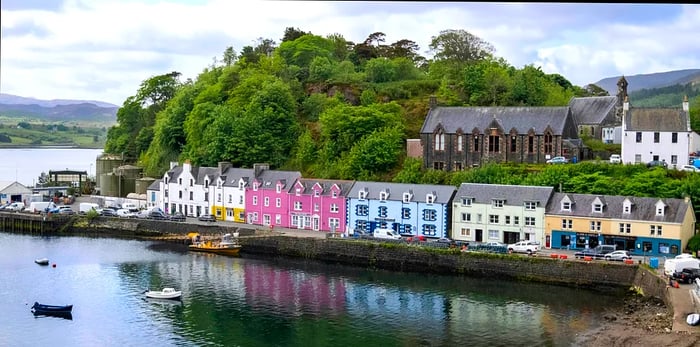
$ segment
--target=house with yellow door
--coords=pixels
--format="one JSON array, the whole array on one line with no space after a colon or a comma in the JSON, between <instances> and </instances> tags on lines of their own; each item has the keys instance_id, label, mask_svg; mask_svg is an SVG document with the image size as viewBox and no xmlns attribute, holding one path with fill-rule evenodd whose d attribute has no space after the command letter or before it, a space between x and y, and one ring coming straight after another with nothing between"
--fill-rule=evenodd
<instances>
[{"instance_id":1,"label":"house with yellow door","mask_svg":"<svg viewBox=\"0 0 700 347\"><path fill-rule=\"evenodd\" d=\"M593 248L600 244L615 245L617 250L627 250L636 255L667 256L671 257L683 253L688 241L695 233L695 216L690 198L680 199L600 195L590 194L554 193L548 203L545 212L545 248L581 250L587 248Z\"/></svg>"}]
</instances>

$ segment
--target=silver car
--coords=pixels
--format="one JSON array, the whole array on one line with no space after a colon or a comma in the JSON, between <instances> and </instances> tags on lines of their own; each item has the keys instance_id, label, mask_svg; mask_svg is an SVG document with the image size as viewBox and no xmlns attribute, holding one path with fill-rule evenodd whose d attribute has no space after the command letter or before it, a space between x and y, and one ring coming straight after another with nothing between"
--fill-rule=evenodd
<instances>
[{"instance_id":1,"label":"silver car","mask_svg":"<svg viewBox=\"0 0 700 347\"><path fill-rule=\"evenodd\" d=\"M628 251L624 250L616 250L605 255L604 259L608 261L623 261L628 259L632 259Z\"/></svg>"}]
</instances>

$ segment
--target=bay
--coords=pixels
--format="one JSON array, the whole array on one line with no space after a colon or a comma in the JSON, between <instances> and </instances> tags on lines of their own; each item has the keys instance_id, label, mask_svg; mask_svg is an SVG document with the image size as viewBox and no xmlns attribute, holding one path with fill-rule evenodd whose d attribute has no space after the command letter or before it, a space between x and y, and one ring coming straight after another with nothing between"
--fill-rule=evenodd
<instances>
[{"instance_id":1,"label":"bay","mask_svg":"<svg viewBox=\"0 0 700 347\"><path fill-rule=\"evenodd\" d=\"M558 286L456 276L390 272L292 259L247 256L233 257L188 253L184 245L117 239L76 237L47 237L13 234L0 231L0 297L4 303L0 321L0 345L17 346L429 346L572 346L577 335L600 326L605 309L619 308L621 298L603 293ZM33 316L29 309L34 301L53 305L74 304L72 319ZM183 291L182 301L147 300L142 293L147 289L157 289L172 287ZM47 257L55 267L36 265L33 259Z\"/></svg>"},{"instance_id":2,"label":"bay","mask_svg":"<svg viewBox=\"0 0 700 347\"><path fill-rule=\"evenodd\" d=\"M89 176L94 177L96 161L97 157L104 153L102 149L57 148L48 147L40 147L36 148L0 148L0 181L8 181L12 182L16 181L28 187L33 187L37 181L42 172L48 173L49 171L66 170L87 171Z\"/></svg>"}]
</instances>

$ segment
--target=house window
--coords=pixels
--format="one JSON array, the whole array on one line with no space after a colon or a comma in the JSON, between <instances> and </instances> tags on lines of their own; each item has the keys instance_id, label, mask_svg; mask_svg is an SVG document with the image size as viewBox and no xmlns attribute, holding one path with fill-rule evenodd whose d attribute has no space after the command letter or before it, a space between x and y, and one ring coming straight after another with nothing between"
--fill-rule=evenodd
<instances>
[{"instance_id":1,"label":"house window","mask_svg":"<svg viewBox=\"0 0 700 347\"><path fill-rule=\"evenodd\" d=\"M635 154L635 163L641 163L641 154Z\"/></svg>"},{"instance_id":2,"label":"house window","mask_svg":"<svg viewBox=\"0 0 700 347\"><path fill-rule=\"evenodd\" d=\"M436 210L429 209L425 209L424 211L423 209L423 220L428 221L433 221L437 220L437 215Z\"/></svg>"},{"instance_id":3,"label":"house window","mask_svg":"<svg viewBox=\"0 0 700 347\"><path fill-rule=\"evenodd\" d=\"M506 225L510 225L511 223L511 216L507 215L505 217L505 223Z\"/></svg>"},{"instance_id":4,"label":"house window","mask_svg":"<svg viewBox=\"0 0 700 347\"><path fill-rule=\"evenodd\" d=\"M519 225L519 216L514 216L513 219L513 225Z\"/></svg>"},{"instance_id":5,"label":"house window","mask_svg":"<svg viewBox=\"0 0 700 347\"><path fill-rule=\"evenodd\" d=\"M535 210L536 208L537 203L536 202L528 201L529 202L525 202L525 210Z\"/></svg>"},{"instance_id":6,"label":"house window","mask_svg":"<svg viewBox=\"0 0 700 347\"><path fill-rule=\"evenodd\" d=\"M434 162L433 167L436 170L444 170L444 162L441 162L437 161L439 162Z\"/></svg>"},{"instance_id":7,"label":"house window","mask_svg":"<svg viewBox=\"0 0 700 347\"><path fill-rule=\"evenodd\" d=\"M463 168L463 163L460 161L455 161L454 164L454 171L461 171Z\"/></svg>"},{"instance_id":8,"label":"house window","mask_svg":"<svg viewBox=\"0 0 700 347\"><path fill-rule=\"evenodd\" d=\"M281 184L277 184L276 187L276 193L280 193L281 191L282 186Z\"/></svg>"},{"instance_id":9,"label":"house window","mask_svg":"<svg viewBox=\"0 0 700 347\"><path fill-rule=\"evenodd\" d=\"M562 229L572 229L572 220L570 219L562 219Z\"/></svg>"},{"instance_id":10,"label":"house window","mask_svg":"<svg viewBox=\"0 0 700 347\"><path fill-rule=\"evenodd\" d=\"M561 209L564 211L571 211L571 203L569 202L562 202L561 206L563 207Z\"/></svg>"},{"instance_id":11,"label":"house window","mask_svg":"<svg viewBox=\"0 0 700 347\"><path fill-rule=\"evenodd\" d=\"M182 191L179 191L179 195L178 193L179 197L179 199L182 199L183 193L182 195Z\"/></svg>"},{"instance_id":12,"label":"house window","mask_svg":"<svg viewBox=\"0 0 700 347\"><path fill-rule=\"evenodd\" d=\"M269 206L269 197L264 197L264 206L267 206L265 207Z\"/></svg>"},{"instance_id":13,"label":"house window","mask_svg":"<svg viewBox=\"0 0 700 347\"><path fill-rule=\"evenodd\" d=\"M473 201L473 199L471 198L463 198L465 197L461 198L461 202L463 206L471 206Z\"/></svg>"},{"instance_id":14,"label":"house window","mask_svg":"<svg viewBox=\"0 0 700 347\"><path fill-rule=\"evenodd\" d=\"M629 223L620 223L619 226L619 232L622 233L628 233L628 235L631 231L631 224Z\"/></svg>"},{"instance_id":15,"label":"house window","mask_svg":"<svg viewBox=\"0 0 700 347\"><path fill-rule=\"evenodd\" d=\"M331 197L333 198L337 198L338 196L338 192L334 191L331 192Z\"/></svg>"},{"instance_id":16,"label":"house window","mask_svg":"<svg viewBox=\"0 0 700 347\"><path fill-rule=\"evenodd\" d=\"M409 208L402 208L402 218L405 219L409 219L411 214Z\"/></svg>"},{"instance_id":17,"label":"house window","mask_svg":"<svg viewBox=\"0 0 700 347\"><path fill-rule=\"evenodd\" d=\"M359 216L368 216L369 212L368 205L357 205L356 208L356 215Z\"/></svg>"},{"instance_id":18,"label":"house window","mask_svg":"<svg viewBox=\"0 0 700 347\"><path fill-rule=\"evenodd\" d=\"M281 198L276 198L276 206L277 208L281 207Z\"/></svg>"},{"instance_id":19,"label":"house window","mask_svg":"<svg viewBox=\"0 0 700 347\"><path fill-rule=\"evenodd\" d=\"M189 192L189 200L193 200L193 192Z\"/></svg>"},{"instance_id":20,"label":"house window","mask_svg":"<svg viewBox=\"0 0 700 347\"><path fill-rule=\"evenodd\" d=\"M630 213L631 206L629 205L624 205L623 209L623 213L628 214Z\"/></svg>"},{"instance_id":21,"label":"house window","mask_svg":"<svg viewBox=\"0 0 700 347\"><path fill-rule=\"evenodd\" d=\"M317 197L319 197L321 195L321 191L319 190L315 190L314 192L314 196Z\"/></svg>"},{"instance_id":22,"label":"house window","mask_svg":"<svg viewBox=\"0 0 700 347\"><path fill-rule=\"evenodd\" d=\"M410 225L404 225L404 232L410 234L412 233L412 226Z\"/></svg>"},{"instance_id":23,"label":"house window","mask_svg":"<svg viewBox=\"0 0 700 347\"><path fill-rule=\"evenodd\" d=\"M275 217L275 223L276 225L280 225L281 223L281 215L277 214Z\"/></svg>"},{"instance_id":24,"label":"house window","mask_svg":"<svg viewBox=\"0 0 700 347\"><path fill-rule=\"evenodd\" d=\"M517 152L517 140L516 136L511 136L510 147L510 152Z\"/></svg>"},{"instance_id":25,"label":"house window","mask_svg":"<svg viewBox=\"0 0 700 347\"><path fill-rule=\"evenodd\" d=\"M167 177L165 177L164 183L167 184L169 183L169 178Z\"/></svg>"},{"instance_id":26,"label":"house window","mask_svg":"<svg viewBox=\"0 0 700 347\"><path fill-rule=\"evenodd\" d=\"M546 133L544 136L544 152L545 154L549 154L553 153L553 139L551 133Z\"/></svg>"},{"instance_id":27,"label":"house window","mask_svg":"<svg viewBox=\"0 0 700 347\"><path fill-rule=\"evenodd\" d=\"M461 221L464 222L470 222L471 220L471 214L469 213L461 213Z\"/></svg>"},{"instance_id":28,"label":"house window","mask_svg":"<svg viewBox=\"0 0 700 347\"><path fill-rule=\"evenodd\" d=\"M504 200L493 200L492 205L493 203L493 207L498 208L502 208L504 205Z\"/></svg>"},{"instance_id":29,"label":"house window","mask_svg":"<svg viewBox=\"0 0 700 347\"><path fill-rule=\"evenodd\" d=\"M498 224L499 222L499 216L497 215L489 215L489 223L494 224Z\"/></svg>"},{"instance_id":30,"label":"house window","mask_svg":"<svg viewBox=\"0 0 700 347\"><path fill-rule=\"evenodd\" d=\"M164 195L167 199L168 195L168 190L165 190L164 193Z\"/></svg>"},{"instance_id":31,"label":"house window","mask_svg":"<svg viewBox=\"0 0 700 347\"><path fill-rule=\"evenodd\" d=\"M410 197L411 197L410 193L404 193L402 199L403 203L409 203L410 201Z\"/></svg>"},{"instance_id":32,"label":"house window","mask_svg":"<svg viewBox=\"0 0 700 347\"><path fill-rule=\"evenodd\" d=\"M427 204L431 204L434 203L435 197L433 194L428 194L426 197L426 202Z\"/></svg>"},{"instance_id":33,"label":"house window","mask_svg":"<svg viewBox=\"0 0 700 347\"><path fill-rule=\"evenodd\" d=\"M337 213L339 210L339 208L337 204L331 204L330 207L330 212L335 213Z\"/></svg>"},{"instance_id":34,"label":"house window","mask_svg":"<svg viewBox=\"0 0 700 347\"><path fill-rule=\"evenodd\" d=\"M314 211L316 212L320 211L320 205L318 203L314 203Z\"/></svg>"},{"instance_id":35,"label":"house window","mask_svg":"<svg viewBox=\"0 0 700 347\"><path fill-rule=\"evenodd\" d=\"M663 216L664 212L663 214L663 207L659 206L661 207L657 207L656 214L658 216Z\"/></svg>"},{"instance_id":36,"label":"house window","mask_svg":"<svg viewBox=\"0 0 700 347\"><path fill-rule=\"evenodd\" d=\"M498 240L499 238L499 231L497 230L488 230L488 238L491 240Z\"/></svg>"},{"instance_id":37,"label":"house window","mask_svg":"<svg viewBox=\"0 0 700 347\"><path fill-rule=\"evenodd\" d=\"M468 228L462 228L460 232L461 236L469 237L470 235L470 229Z\"/></svg>"},{"instance_id":38,"label":"house window","mask_svg":"<svg viewBox=\"0 0 700 347\"><path fill-rule=\"evenodd\" d=\"M675 132L671 134L672 136L672 143L677 143L678 141L678 133L675 133Z\"/></svg>"},{"instance_id":39,"label":"house window","mask_svg":"<svg viewBox=\"0 0 700 347\"><path fill-rule=\"evenodd\" d=\"M535 217L525 217L525 226L535 226Z\"/></svg>"},{"instance_id":40,"label":"house window","mask_svg":"<svg viewBox=\"0 0 700 347\"><path fill-rule=\"evenodd\" d=\"M673 165L677 164L677 155L671 155L671 164L675 164Z\"/></svg>"},{"instance_id":41,"label":"house window","mask_svg":"<svg viewBox=\"0 0 700 347\"><path fill-rule=\"evenodd\" d=\"M228 196L228 203L232 203L232 196L230 193Z\"/></svg>"},{"instance_id":42,"label":"house window","mask_svg":"<svg viewBox=\"0 0 700 347\"><path fill-rule=\"evenodd\" d=\"M207 192L205 192L204 197L204 201L209 201L209 193Z\"/></svg>"},{"instance_id":43,"label":"house window","mask_svg":"<svg viewBox=\"0 0 700 347\"><path fill-rule=\"evenodd\" d=\"M241 196L239 196L239 205L245 204L244 203L244 198L241 194Z\"/></svg>"},{"instance_id":44,"label":"house window","mask_svg":"<svg viewBox=\"0 0 700 347\"><path fill-rule=\"evenodd\" d=\"M602 212L602 205L600 204L594 204L593 207L593 212L600 212L598 213Z\"/></svg>"},{"instance_id":45,"label":"house window","mask_svg":"<svg viewBox=\"0 0 700 347\"><path fill-rule=\"evenodd\" d=\"M481 223L482 221L482 214L477 214L477 223Z\"/></svg>"},{"instance_id":46,"label":"house window","mask_svg":"<svg viewBox=\"0 0 700 347\"><path fill-rule=\"evenodd\" d=\"M209 184L209 181L207 180L205 180L204 184L205 182L205 188L208 188Z\"/></svg>"},{"instance_id":47,"label":"house window","mask_svg":"<svg viewBox=\"0 0 700 347\"><path fill-rule=\"evenodd\" d=\"M660 133L658 132L654 132L654 143L659 143L660 141Z\"/></svg>"},{"instance_id":48,"label":"house window","mask_svg":"<svg viewBox=\"0 0 700 347\"><path fill-rule=\"evenodd\" d=\"M378 216L384 218L388 217L387 216L387 207L385 206L380 206L378 209Z\"/></svg>"},{"instance_id":49,"label":"house window","mask_svg":"<svg viewBox=\"0 0 700 347\"><path fill-rule=\"evenodd\" d=\"M601 229L601 221L591 221L590 224L590 231L600 231Z\"/></svg>"},{"instance_id":50,"label":"house window","mask_svg":"<svg viewBox=\"0 0 700 347\"><path fill-rule=\"evenodd\" d=\"M181 185L182 185L182 178L179 178L178 180L178 184Z\"/></svg>"},{"instance_id":51,"label":"house window","mask_svg":"<svg viewBox=\"0 0 700 347\"><path fill-rule=\"evenodd\" d=\"M530 135L529 137L528 135L528 153L531 154L534 152L534 136Z\"/></svg>"},{"instance_id":52,"label":"house window","mask_svg":"<svg viewBox=\"0 0 700 347\"><path fill-rule=\"evenodd\" d=\"M500 136L491 135L490 137L489 135L489 152L493 153L497 153L500 152Z\"/></svg>"},{"instance_id":53,"label":"house window","mask_svg":"<svg viewBox=\"0 0 700 347\"><path fill-rule=\"evenodd\" d=\"M595 128L596 127L592 126L590 128L590 134L593 138L595 135Z\"/></svg>"},{"instance_id":54,"label":"house window","mask_svg":"<svg viewBox=\"0 0 700 347\"><path fill-rule=\"evenodd\" d=\"M253 205L257 205L258 203L258 198L257 196L253 196L252 199L252 203Z\"/></svg>"},{"instance_id":55,"label":"house window","mask_svg":"<svg viewBox=\"0 0 700 347\"><path fill-rule=\"evenodd\" d=\"M382 201L386 200L388 195L387 192L383 191L381 192L380 192L379 196L379 200Z\"/></svg>"},{"instance_id":56,"label":"house window","mask_svg":"<svg viewBox=\"0 0 700 347\"><path fill-rule=\"evenodd\" d=\"M642 132L636 132L636 143L641 143L642 141Z\"/></svg>"},{"instance_id":57,"label":"house window","mask_svg":"<svg viewBox=\"0 0 700 347\"><path fill-rule=\"evenodd\" d=\"M463 150L463 137L462 135L458 135L457 138L457 152L462 152Z\"/></svg>"},{"instance_id":58,"label":"house window","mask_svg":"<svg viewBox=\"0 0 700 347\"><path fill-rule=\"evenodd\" d=\"M437 234L437 229L435 225L425 224L423 226L423 234L429 236L436 236Z\"/></svg>"},{"instance_id":59,"label":"house window","mask_svg":"<svg viewBox=\"0 0 700 347\"><path fill-rule=\"evenodd\" d=\"M329 223L330 230L336 230L339 228L340 224L340 220L337 218L329 218L328 221L328 225Z\"/></svg>"},{"instance_id":60,"label":"house window","mask_svg":"<svg viewBox=\"0 0 700 347\"><path fill-rule=\"evenodd\" d=\"M271 216L267 214L264 214L263 217L263 225L271 225Z\"/></svg>"},{"instance_id":61,"label":"house window","mask_svg":"<svg viewBox=\"0 0 700 347\"><path fill-rule=\"evenodd\" d=\"M444 133L441 132L434 135L435 143L435 150L438 151L444 151Z\"/></svg>"},{"instance_id":62,"label":"house window","mask_svg":"<svg viewBox=\"0 0 700 347\"><path fill-rule=\"evenodd\" d=\"M194 186L193 185L193 179L190 179L189 182L190 187Z\"/></svg>"},{"instance_id":63,"label":"house window","mask_svg":"<svg viewBox=\"0 0 700 347\"><path fill-rule=\"evenodd\" d=\"M662 233L662 226L660 225L651 225L650 228L650 235L654 235L656 231L656 235L661 237Z\"/></svg>"},{"instance_id":64,"label":"house window","mask_svg":"<svg viewBox=\"0 0 700 347\"><path fill-rule=\"evenodd\" d=\"M294 204L294 210L298 210L296 211L302 210L302 202L300 201L295 201Z\"/></svg>"},{"instance_id":65,"label":"house window","mask_svg":"<svg viewBox=\"0 0 700 347\"><path fill-rule=\"evenodd\" d=\"M366 198L366 191L359 191L358 195L359 199L363 200L364 199Z\"/></svg>"},{"instance_id":66,"label":"house window","mask_svg":"<svg viewBox=\"0 0 700 347\"><path fill-rule=\"evenodd\" d=\"M474 140L473 144L474 152L478 152L479 150L479 139L478 135L474 135Z\"/></svg>"}]
</instances>

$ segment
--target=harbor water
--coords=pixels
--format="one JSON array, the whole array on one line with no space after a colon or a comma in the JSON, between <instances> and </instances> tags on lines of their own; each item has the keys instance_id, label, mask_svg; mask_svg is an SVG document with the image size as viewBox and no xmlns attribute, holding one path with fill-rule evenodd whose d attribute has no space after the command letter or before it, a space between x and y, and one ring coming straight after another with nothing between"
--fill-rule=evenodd
<instances>
[{"instance_id":1,"label":"harbor water","mask_svg":"<svg viewBox=\"0 0 700 347\"><path fill-rule=\"evenodd\" d=\"M0 346L368 346L572 346L578 335L602 325L605 309L616 308L621 298L597 292L548 285L456 276L392 272L293 259L255 257L244 253L239 258L188 252L184 245L168 243L102 238L29 236L0 231L0 296L4 305L0 320ZM33 315L30 310L34 302L53 305L74 305L71 319ZM184 292L181 301L145 299L144 290L158 290L170 286ZM34 259L49 258L50 266L36 265Z\"/></svg>"}]
</instances>

